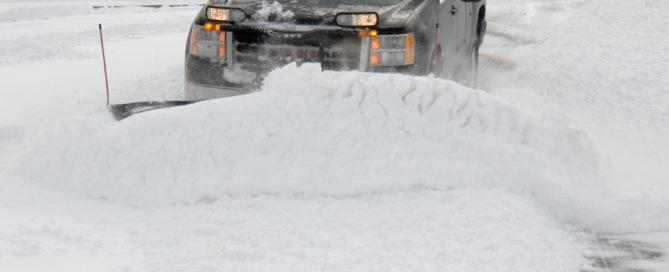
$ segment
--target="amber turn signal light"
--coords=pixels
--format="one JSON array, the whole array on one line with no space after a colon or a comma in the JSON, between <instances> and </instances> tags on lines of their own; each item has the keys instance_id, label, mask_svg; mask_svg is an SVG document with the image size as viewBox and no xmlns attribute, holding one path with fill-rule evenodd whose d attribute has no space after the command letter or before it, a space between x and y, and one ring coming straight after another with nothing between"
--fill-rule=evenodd
<instances>
[{"instance_id":1,"label":"amber turn signal light","mask_svg":"<svg viewBox=\"0 0 669 272\"><path fill-rule=\"evenodd\" d=\"M372 40L371 45L372 49L379 49L380 47L380 39L377 37L373 37Z\"/></svg>"},{"instance_id":2,"label":"amber turn signal light","mask_svg":"<svg viewBox=\"0 0 669 272\"><path fill-rule=\"evenodd\" d=\"M405 38L405 55L404 62L406 65L415 63L414 62L415 47L414 40L414 35L410 34L412 35L406 35Z\"/></svg>"},{"instance_id":3,"label":"amber turn signal light","mask_svg":"<svg viewBox=\"0 0 669 272\"><path fill-rule=\"evenodd\" d=\"M220 31L220 25L218 24L209 23L205 23L204 28L206 30L213 30Z\"/></svg>"},{"instance_id":4,"label":"amber turn signal light","mask_svg":"<svg viewBox=\"0 0 669 272\"><path fill-rule=\"evenodd\" d=\"M373 64L378 64L379 62L379 52L372 52L370 62Z\"/></svg>"},{"instance_id":5,"label":"amber turn signal light","mask_svg":"<svg viewBox=\"0 0 669 272\"><path fill-rule=\"evenodd\" d=\"M379 33L375 30L365 30L363 31L359 31L359 37L376 37L378 34Z\"/></svg>"}]
</instances>

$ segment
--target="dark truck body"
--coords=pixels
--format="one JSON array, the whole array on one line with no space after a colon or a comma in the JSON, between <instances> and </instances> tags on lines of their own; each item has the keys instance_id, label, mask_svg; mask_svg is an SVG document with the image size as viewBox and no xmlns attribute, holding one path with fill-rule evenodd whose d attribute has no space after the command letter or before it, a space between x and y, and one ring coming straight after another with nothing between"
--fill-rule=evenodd
<instances>
[{"instance_id":1,"label":"dark truck body","mask_svg":"<svg viewBox=\"0 0 669 272\"><path fill-rule=\"evenodd\" d=\"M248 93L258 88L264 78L271 70L292 62L318 62L324 70L355 70L371 72L393 72L416 75L426 75L434 72L439 77L452 78L470 85L472 76L458 78L457 74L475 74L478 52L485 30L485 0L286 0L271 2L256 0L213 0L205 4L195 19L187 42L185 64L185 88L187 101L196 101ZM376 13L378 20L374 26L339 26L337 16L341 14L361 14ZM208 19L207 11L209 7L238 9L244 11L244 19L240 22L225 22ZM411 45L412 55L405 49L380 51L371 47L374 37L362 35L372 31L386 43L398 41L407 48ZM392 63L400 55L404 53L404 63ZM216 44L203 40L219 35ZM216 30L205 30L205 24L216 28ZM379 56L385 59L379 64ZM370 61L372 55L377 57ZM387 59L389 64L383 64Z\"/></svg>"}]
</instances>

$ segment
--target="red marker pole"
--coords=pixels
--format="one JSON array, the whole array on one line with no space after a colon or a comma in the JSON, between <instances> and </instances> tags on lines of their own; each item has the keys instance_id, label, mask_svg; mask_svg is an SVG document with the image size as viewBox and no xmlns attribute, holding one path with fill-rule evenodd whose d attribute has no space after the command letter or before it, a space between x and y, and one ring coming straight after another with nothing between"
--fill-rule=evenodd
<instances>
[{"instance_id":1,"label":"red marker pole","mask_svg":"<svg viewBox=\"0 0 669 272\"><path fill-rule=\"evenodd\" d=\"M100 23L99 25L100 37L102 49L103 62L104 66L105 79L106 87L106 92L107 100L106 104L108 108L109 106L109 91L107 75L106 62L104 50L103 38L102 33L102 28Z\"/></svg>"},{"instance_id":2,"label":"red marker pole","mask_svg":"<svg viewBox=\"0 0 669 272\"><path fill-rule=\"evenodd\" d=\"M438 28L439 26L437 22L435 30L435 41L434 46L433 61L434 59L433 66L433 75L436 79L438 76L437 74L436 76L436 71L437 59L436 61L437 54L438 36Z\"/></svg>"}]
</instances>

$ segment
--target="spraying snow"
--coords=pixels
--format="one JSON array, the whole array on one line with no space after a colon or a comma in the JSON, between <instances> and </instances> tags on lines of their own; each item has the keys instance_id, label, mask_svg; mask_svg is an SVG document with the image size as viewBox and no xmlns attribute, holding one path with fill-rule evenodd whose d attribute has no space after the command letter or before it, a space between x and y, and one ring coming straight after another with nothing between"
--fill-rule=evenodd
<instances>
[{"instance_id":1,"label":"spraying snow","mask_svg":"<svg viewBox=\"0 0 669 272\"><path fill-rule=\"evenodd\" d=\"M255 14L253 14L252 19L259 21L267 21L271 18L277 22L290 22L293 20L294 14L293 12L289 10L283 11L283 6L278 1L274 1L271 5L266 1L261 1L261 9L257 10Z\"/></svg>"}]
</instances>

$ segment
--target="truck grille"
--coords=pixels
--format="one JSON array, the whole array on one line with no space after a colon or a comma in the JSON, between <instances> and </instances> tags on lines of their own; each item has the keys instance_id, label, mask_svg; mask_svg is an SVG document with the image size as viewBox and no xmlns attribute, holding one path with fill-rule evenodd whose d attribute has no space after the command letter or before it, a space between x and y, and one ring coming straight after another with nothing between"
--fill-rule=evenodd
<instances>
[{"instance_id":1,"label":"truck grille","mask_svg":"<svg viewBox=\"0 0 669 272\"><path fill-rule=\"evenodd\" d=\"M360 56L361 41L359 37L340 33L329 33L325 31L318 33L281 33L270 35L264 33L244 32L234 32L235 63L243 69L264 74L274 69L295 61L299 63L306 62L320 62L323 69L330 70L349 70L358 69Z\"/></svg>"}]
</instances>

